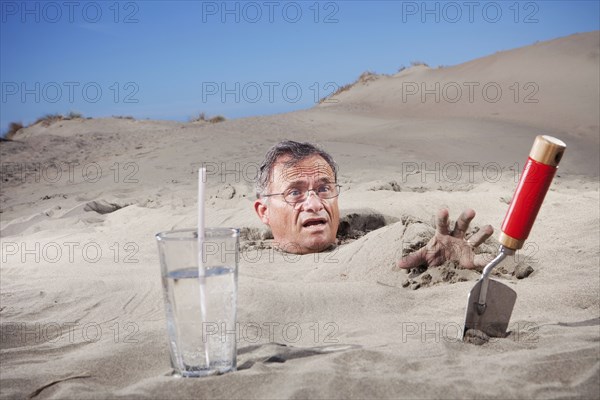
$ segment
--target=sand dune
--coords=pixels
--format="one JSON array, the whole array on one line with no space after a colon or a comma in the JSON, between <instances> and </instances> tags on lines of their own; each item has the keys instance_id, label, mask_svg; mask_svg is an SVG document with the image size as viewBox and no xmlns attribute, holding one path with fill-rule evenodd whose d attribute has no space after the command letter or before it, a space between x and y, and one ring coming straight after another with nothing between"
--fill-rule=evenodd
<instances>
[{"instance_id":1,"label":"sand dune","mask_svg":"<svg viewBox=\"0 0 600 400\"><path fill-rule=\"evenodd\" d=\"M29 127L18 133L13 142L1 142L2 169L1 216L2 261L0 287L0 396L4 398L299 398L597 398L600 394L599 167L599 32L591 32L515 49L448 68L413 67L390 77L377 77L357 84L314 109L272 116L237 119L216 124L116 119L76 119ZM207 225L244 228L239 281L238 315L241 327L276 325L272 334L263 329L258 340L242 334L238 354L239 372L201 379L171 378L155 232L195 226L197 168L204 162L208 169ZM498 230L535 135L552 134L564 140L569 147L525 248L500 268L496 277L518 292L508 337L477 346L459 341L468 293L480 274L447 266L411 275L392 267L404 251L428 239L432 216L439 207L449 207L453 219L467 206L476 209L475 227L490 223ZM330 151L340 165L340 205L345 229L343 243L332 252L295 257L272 250L267 233L252 210L254 173L268 147L283 138L317 142ZM466 99L430 101L435 95L406 95L405 89L436 84L475 82L499 84L503 96L496 102ZM536 103L523 103L528 81L537 84ZM283 331L285 324L297 324L303 333L292 341ZM497 246L497 233L480 250L492 254ZM529 267L534 272L521 280L515 275ZM519 82L518 102L509 86Z\"/></svg>"},{"instance_id":2,"label":"sand dune","mask_svg":"<svg viewBox=\"0 0 600 400\"><path fill-rule=\"evenodd\" d=\"M371 75L365 78L351 89L329 99L321 107L346 108L366 104L370 113L409 117L430 116L435 111L435 116L488 118L494 120L508 120L562 130L566 133L596 133L598 129L597 92L599 81L597 66L600 55L600 35L598 31L573 35L521 48L501 52L452 67L430 68L422 65L411 67L392 76Z\"/></svg>"}]
</instances>

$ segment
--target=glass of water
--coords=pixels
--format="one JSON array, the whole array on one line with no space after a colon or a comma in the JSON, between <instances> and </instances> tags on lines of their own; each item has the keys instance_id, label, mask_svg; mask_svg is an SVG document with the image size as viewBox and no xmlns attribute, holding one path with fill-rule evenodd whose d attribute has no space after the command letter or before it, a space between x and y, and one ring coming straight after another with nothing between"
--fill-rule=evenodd
<instances>
[{"instance_id":1,"label":"glass of water","mask_svg":"<svg viewBox=\"0 0 600 400\"><path fill-rule=\"evenodd\" d=\"M205 274L201 277L198 266L198 239L196 230L180 230L156 233L159 251L170 350L171 362L176 374L185 377L196 377L217 374L236 370L236 317L237 281L239 254L239 230L234 228L206 228L202 251Z\"/></svg>"}]
</instances>

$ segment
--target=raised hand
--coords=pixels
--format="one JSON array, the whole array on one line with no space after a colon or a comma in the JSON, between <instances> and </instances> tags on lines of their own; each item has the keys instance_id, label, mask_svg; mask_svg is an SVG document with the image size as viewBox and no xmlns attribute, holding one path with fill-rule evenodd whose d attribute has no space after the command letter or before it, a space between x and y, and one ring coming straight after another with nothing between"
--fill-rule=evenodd
<instances>
[{"instance_id":1,"label":"raised hand","mask_svg":"<svg viewBox=\"0 0 600 400\"><path fill-rule=\"evenodd\" d=\"M399 268L407 269L414 268L424 265L431 267L439 266L448 261L456 261L463 268L469 269L482 268L489 262L488 258L483 255L475 255L474 249L490 237L493 232L493 228L489 225L484 226L467 240L465 239L465 235L471 222L475 216L475 211L471 209L465 209L456 222L454 229L450 232L448 224L449 213L447 209L442 209L438 211L436 219L436 233L424 247L402 258L398 263Z\"/></svg>"}]
</instances>

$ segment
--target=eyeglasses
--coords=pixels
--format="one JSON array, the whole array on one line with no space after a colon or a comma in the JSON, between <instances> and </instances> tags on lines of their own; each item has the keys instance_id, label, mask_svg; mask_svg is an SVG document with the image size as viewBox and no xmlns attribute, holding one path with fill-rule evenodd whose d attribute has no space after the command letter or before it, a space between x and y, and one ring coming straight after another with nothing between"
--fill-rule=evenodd
<instances>
[{"instance_id":1,"label":"eyeglasses","mask_svg":"<svg viewBox=\"0 0 600 400\"><path fill-rule=\"evenodd\" d=\"M322 200L331 199L339 196L341 188L341 186L337 184L323 184L314 189L290 188L283 192L263 195L260 197L268 197L282 195L285 201L289 204L294 206L305 201L309 197L309 192L313 192Z\"/></svg>"}]
</instances>

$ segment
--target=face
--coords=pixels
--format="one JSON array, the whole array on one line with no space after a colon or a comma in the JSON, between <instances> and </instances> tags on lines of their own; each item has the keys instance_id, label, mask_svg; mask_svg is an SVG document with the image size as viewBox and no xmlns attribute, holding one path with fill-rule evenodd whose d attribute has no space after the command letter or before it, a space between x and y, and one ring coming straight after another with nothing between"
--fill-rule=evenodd
<instances>
[{"instance_id":1,"label":"face","mask_svg":"<svg viewBox=\"0 0 600 400\"><path fill-rule=\"evenodd\" d=\"M326 199L320 199L314 192L310 191L305 201L294 205L288 204L282 196L274 196L260 199L255 202L255 210L263 222L270 226L275 240L283 250L292 253L304 254L318 252L326 249L336 242L336 235L339 223L338 198ZM322 183L335 183L335 176L331 166L320 156L314 155L302 160L294 166L286 166L285 162L289 160L289 156L280 156L273 168L272 176L267 189L267 194L274 193L281 193L293 188L300 188L317 189Z\"/></svg>"}]
</instances>

